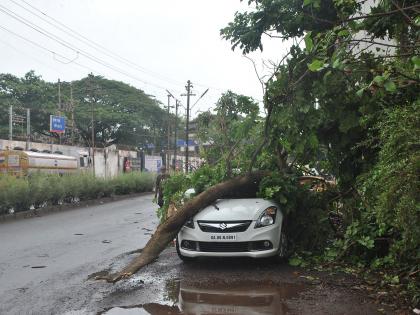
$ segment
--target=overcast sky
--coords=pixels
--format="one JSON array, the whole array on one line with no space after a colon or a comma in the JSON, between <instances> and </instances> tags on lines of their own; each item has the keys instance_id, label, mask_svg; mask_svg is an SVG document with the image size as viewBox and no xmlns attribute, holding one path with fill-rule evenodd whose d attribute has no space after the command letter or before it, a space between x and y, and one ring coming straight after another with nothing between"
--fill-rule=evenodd
<instances>
[{"instance_id":1,"label":"overcast sky","mask_svg":"<svg viewBox=\"0 0 420 315\"><path fill-rule=\"evenodd\" d=\"M222 92L229 89L237 93L248 95L258 100L262 100L262 91L251 62L243 57L240 51L232 51L229 42L221 39L219 30L233 20L235 12L247 8L246 3L235 0L70 0L0 0L0 72L22 76L31 69L48 81L55 81L59 78L65 81L76 80L86 76L90 72L112 79L123 81L141 89L167 105L166 88L186 105L185 97L179 95L185 92L186 80L191 80L194 86L193 92L198 95L192 99L192 104L209 87L208 92L193 110L194 115L199 111L212 107ZM261 63L262 59L277 61L283 56L286 46L282 41L266 40L264 44L264 52L251 54L252 58L258 62L258 70L262 73L267 70ZM77 40L71 29L84 36L83 42ZM54 27L59 21L61 30ZM49 38L45 34L55 39Z\"/></svg>"}]
</instances>

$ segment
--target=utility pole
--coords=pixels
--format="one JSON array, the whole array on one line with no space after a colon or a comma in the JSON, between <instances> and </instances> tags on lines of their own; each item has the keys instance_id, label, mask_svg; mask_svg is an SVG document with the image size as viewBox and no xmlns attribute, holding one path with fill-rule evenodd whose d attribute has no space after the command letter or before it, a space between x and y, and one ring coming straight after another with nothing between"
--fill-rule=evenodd
<instances>
[{"instance_id":1,"label":"utility pole","mask_svg":"<svg viewBox=\"0 0 420 315\"><path fill-rule=\"evenodd\" d=\"M168 94L168 104L167 123L167 158L166 163L167 161L166 167L169 168L171 163L170 156L170 152L169 154L170 148L170 107L171 109L170 103L170 99L171 97L177 101L176 99L170 91L166 90L166 91ZM173 109L173 106L172 107Z\"/></svg>"},{"instance_id":2,"label":"utility pole","mask_svg":"<svg viewBox=\"0 0 420 315\"><path fill-rule=\"evenodd\" d=\"M58 115L61 116L61 83L59 78L58 81ZM59 138L59 144L61 144L61 133L58 134Z\"/></svg>"},{"instance_id":3,"label":"utility pole","mask_svg":"<svg viewBox=\"0 0 420 315\"><path fill-rule=\"evenodd\" d=\"M9 140L12 141L13 139L13 107L14 106L10 105L9 110Z\"/></svg>"},{"instance_id":4,"label":"utility pole","mask_svg":"<svg viewBox=\"0 0 420 315\"><path fill-rule=\"evenodd\" d=\"M172 97L171 93L168 92L167 98L168 96L167 114L167 145L166 164L166 168L169 169L170 161L170 151L169 153L170 147L170 98Z\"/></svg>"},{"instance_id":5,"label":"utility pole","mask_svg":"<svg viewBox=\"0 0 420 315\"><path fill-rule=\"evenodd\" d=\"M73 147L74 143L74 132L75 126L74 115L74 111L73 94L72 84L70 81L70 94L71 118L72 123L71 134L71 144Z\"/></svg>"},{"instance_id":6,"label":"utility pole","mask_svg":"<svg viewBox=\"0 0 420 315\"><path fill-rule=\"evenodd\" d=\"M94 99L92 93L93 93L92 80L92 79L93 74L90 78L89 82L91 95L91 132L92 152L92 158L93 174L95 177L95 132L94 123L95 119L94 114Z\"/></svg>"},{"instance_id":7,"label":"utility pole","mask_svg":"<svg viewBox=\"0 0 420 315\"><path fill-rule=\"evenodd\" d=\"M174 135L174 157L173 168L174 172L176 170L177 152L177 131L178 127L177 124L178 108L179 102L176 98L175 114L175 118Z\"/></svg>"},{"instance_id":8,"label":"utility pole","mask_svg":"<svg viewBox=\"0 0 420 315\"><path fill-rule=\"evenodd\" d=\"M185 165L185 172L188 173L189 171L189 148L188 144L189 140L189 124L190 104L190 96L194 96L196 95L191 93L192 84L190 80L188 80L187 82L186 91L187 89L187 94L182 94L182 96L187 96L187 103L186 128L186 132L185 139L186 137Z\"/></svg>"},{"instance_id":9,"label":"utility pole","mask_svg":"<svg viewBox=\"0 0 420 315\"><path fill-rule=\"evenodd\" d=\"M28 107L27 110L26 120L27 124L26 139L26 150L29 150L30 148L30 144L31 140L30 133L31 128L30 123L30 110Z\"/></svg>"}]
</instances>

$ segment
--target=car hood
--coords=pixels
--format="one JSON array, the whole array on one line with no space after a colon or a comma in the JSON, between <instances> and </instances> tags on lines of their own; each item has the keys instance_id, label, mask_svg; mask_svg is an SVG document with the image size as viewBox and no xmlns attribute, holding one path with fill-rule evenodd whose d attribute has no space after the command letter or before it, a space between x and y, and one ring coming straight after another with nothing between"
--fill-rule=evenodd
<instances>
[{"instance_id":1,"label":"car hood","mask_svg":"<svg viewBox=\"0 0 420 315\"><path fill-rule=\"evenodd\" d=\"M253 198L251 199L221 199L216 201L216 202L200 211L199 213L194 216L194 221L200 220L211 221L220 221L253 220L257 220L263 211L267 208L271 206L279 207L271 201L258 198Z\"/></svg>"}]
</instances>

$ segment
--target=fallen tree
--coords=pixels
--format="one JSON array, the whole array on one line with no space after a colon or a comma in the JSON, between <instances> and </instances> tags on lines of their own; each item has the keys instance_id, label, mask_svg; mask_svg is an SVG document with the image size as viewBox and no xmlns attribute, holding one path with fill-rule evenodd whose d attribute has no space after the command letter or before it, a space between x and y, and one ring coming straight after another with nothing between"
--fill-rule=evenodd
<instances>
[{"instance_id":1,"label":"fallen tree","mask_svg":"<svg viewBox=\"0 0 420 315\"><path fill-rule=\"evenodd\" d=\"M215 185L202 192L192 199L188 201L172 216L158 226L155 232L142 251L139 256L135 258L125 267L121 271L114 273L97 277L98 280L105 280L110 283L114 283L122 279L128 278L137 272L143 267L155 260L166 247L175 237L186 221L200 210L216 201L217 199L237 197L253 197L258 190L260 181L269 173L265 172L252 172L243 176L239 176Z\"/></svg>"}]
</instances>

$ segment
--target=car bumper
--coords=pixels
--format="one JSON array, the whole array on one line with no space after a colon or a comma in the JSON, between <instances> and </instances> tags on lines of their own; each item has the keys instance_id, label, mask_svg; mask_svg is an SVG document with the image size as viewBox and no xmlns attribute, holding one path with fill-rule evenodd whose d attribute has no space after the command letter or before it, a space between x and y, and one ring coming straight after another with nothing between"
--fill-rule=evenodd
<instances>
[{"instance_id":1,"label":"car bumper","mask_svg":"<svg viewBox=\"0 0 420 315\"><path fill-rule=\"evenodd\" d=\"M190 257L244 257L261 258L274 256L278 253L281 233L281 223L279 222L271 226L254 229L255 222L253 221L246 231L242 232L232 233L236 235L236 241L230 242L233 246L236 243L242 243L246 242L250 243L269 240L272 244L272 248L265 250L251 250L235 252L237 251L225 251L221 252L213 251L200 251L200 245L197 246L197 250L188 250L181 247L182 241L186 240L200 243L200 242L223 244L226 242L219 242L211 241L210 236L213 235L222 235L225 233L210 233L201 231L196 222L195 223L195 228L193 229L186 227L182 228L178 235L178 241L180 245L179 251L183 256Z\"/></svg>"}]
</instances>

